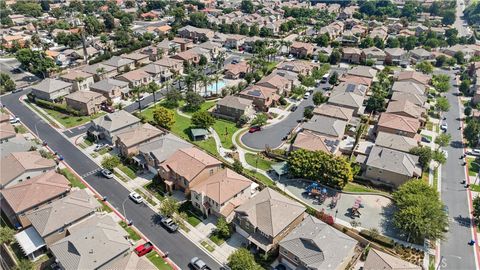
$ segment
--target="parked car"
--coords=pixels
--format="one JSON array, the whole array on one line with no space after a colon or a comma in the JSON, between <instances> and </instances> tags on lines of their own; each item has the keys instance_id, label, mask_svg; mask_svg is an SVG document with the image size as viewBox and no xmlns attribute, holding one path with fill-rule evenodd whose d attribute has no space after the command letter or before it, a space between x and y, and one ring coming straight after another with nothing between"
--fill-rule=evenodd
<instances>
[{"instance_id":1,"label":"parked car","mask_svg":"<svg viewBox=\"0 0 480 270\"><path fill-rule=\"evenodd\" d=\"M234 59L230 62L233 64L238 64L239 62L239 60L238 59Z\"/></svg>"},{"instance_id":2,"label":"parked car","mask_svg":"<svg viewBox=\"0 0 480 270\"><path fill-rule=\"evenodd\" d=\"M105 148L106 146L107 148L107 145L102 143L100 143L96 145L94 149L95 152L97 152Z\"/></svg>"},{"instance_id":3,"label":"parked car","mask_svg":"<svg viewBox=\"0 0 480 270\"><path fill-rule=\"evenodd\" d=\"M129 198L135 202L139 204L143 202L143 198L137 193L136 192L132 192L129 194Z\"/></svg>"},{"instance_id":4,"label":"parked car","mask_svg":"<svg viewBox=\"0 0 480 270\"><path fill-rule=\"evenodd\" d=\"M469 155L476 156L480 157L480 149L472 149L471 151L467 151L468 156Z\"/></svg>"},{"instance_id":5,"label":"parked car","mask_svg":"<svg viewBox=\"0 0 480 270\"><path fill-rule=\"evenodd\" d=\"M111 106L106 105L102 105L101 108L104 112L105 111L109 113L111 113L115 112L115 109Z\"/></svg>"},{"instance_id":6,"label":"parked car","mask_svg":"<svg viewBox=\"0 0 480 270\"><path fill-rule=\"evenodd\" d=\"M173 220L173 219L166 217L165 217L161 219L162 224L171 232L174 232L178 230L178 226Z\"/></svg>"},{"instance_id":7,"label":"parked car","mask_svg":"<svg viewBox=\"0 0 480 270\"><path fill-rule=\"evenodd\" d=\"M427 143L431 143L431 138L430 137L422 136L421 139L421 141Z\"/></svg>"},{"instance_id":8,"label":"parked car","mask_svg":"<svg viewBox=\"0 0 480 270\"><path fill-rule=\"evenodd\" d=\"M109 179L113 178L113 174L110 170L106 169L102 169L101 172L101 174L105 177Z\"/></svg>"},{"instance_id":9,"label":"parked car","mask_svg":"<svg viewBox=\"0 0 480 270\"><path fill-rule=\"evenodd\" d=\"M440 129L444 131L445 132L446 132L448 128L448 125L445 121L440 127Z\"/></svg>"},{"instance_id":10,"label":"parked car","mask_svg":"<svg viewBox=\"0 0 480 270\"><path fill-rule=\"evenodd\" d=\"M207 266L205 262L197 257L195 257L191 259L190 264L194 269L199 270L210 270L211 268Z\"/></svg>"},{"instance_id":11,"label":"parked car","mask_svg":"<svg viewBox=\"0 0 480 270\"><path fill-rule=\"evenodd\" d=\"M10 119L9 120L11 124L19 123L20 122L20 118L19 118L15 116L10 116Z\"/></svg>"},{"instance_id":12,"label":"parked car","mask_svg":"<svg viewBox=\"0 0 480 270\"><path fill-rule=\"evenodd\" d=\"M147 242L135 248L135 252L139 257L143 256L147 254L151 251L153 250L153 246L151 242Z\"/></svg>"},{"instance_id":13,"label":"parked car","mask_svg":"<svg viewBox=\"0 0 480 270\"><path fill-rule=\"evenodd\" d=\"M290 110L292 112L296 111L298 107L297 105L293 105Z\"/></svg>"},{"instance_id":14,"label":"parked car","mask_svg":"<svg viewBox=\"0 0 480 270\"><path fill-rule=\"evenodd\" d=\"M308 99L310 95L310 92L306 92L304 95L304 99Z\"/></svg>"},{"instance_id":15,"label":"parked car","mask_svg":"<svg viewBox=\"0 0 480 270\"><path fill-rule=\"evenodd\" d=\"M259 126L252 126L251 128L250 126L249 133L253 133L261 130L261 127Z\"/></svg>"}]
</instances>

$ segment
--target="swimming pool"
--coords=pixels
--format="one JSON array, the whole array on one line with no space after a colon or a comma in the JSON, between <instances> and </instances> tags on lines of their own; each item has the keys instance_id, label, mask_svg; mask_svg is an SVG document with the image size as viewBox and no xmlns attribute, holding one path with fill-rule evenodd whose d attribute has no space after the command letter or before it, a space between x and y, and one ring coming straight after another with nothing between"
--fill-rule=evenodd
<instances>
[{"instance_id":1,"label":"swimming pool","mask_svg":"<svg viewBox=\"0 0 480 270\"><path fill-rule=\"evenodd\" d=\"M209 96L217 93L217 85L215 81L207 86L207 91L206 95ZM222 93L221 92L221 89L226 86L226 82L224 80L220 79L218 82L218 94Z\"/></svg>"}]
</instances>

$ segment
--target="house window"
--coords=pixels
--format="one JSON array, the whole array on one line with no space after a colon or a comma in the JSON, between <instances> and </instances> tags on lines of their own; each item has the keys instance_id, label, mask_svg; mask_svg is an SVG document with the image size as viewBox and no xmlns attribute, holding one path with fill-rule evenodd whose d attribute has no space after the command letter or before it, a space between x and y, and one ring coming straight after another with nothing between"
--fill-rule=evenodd
<instances>
[{"instance_id":1,"label":"house window","mask_svg":"<svg viewBox=\"0 0 480 270\"><path fill-rule=\"evenodd\" d=\"M210 169L209 173L211 174L209 175L213 175L214 170L212 169Z\"/></svg>"}]
</instances>

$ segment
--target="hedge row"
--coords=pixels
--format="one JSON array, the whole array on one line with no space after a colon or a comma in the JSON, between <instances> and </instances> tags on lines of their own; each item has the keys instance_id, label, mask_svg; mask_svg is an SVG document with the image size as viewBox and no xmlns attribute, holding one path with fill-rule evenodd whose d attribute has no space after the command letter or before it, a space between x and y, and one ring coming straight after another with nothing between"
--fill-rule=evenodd
<instances>
[{"instance_id":1,"label":"hedge row","mask_svg":"<svg viewBox=\"0 0 480 270\"><path fill-rule=\"evenodd\" d=\"M375 234L368 230L361 230L359 234L365 238L371 241L373 241L384 246L388 248L393 248L395 243L394 243L393 239L390 238L382 235L380 234Z\"/></svg>"},{"instance_id":2,"label":"hedge row","mask_svg":"<svg viewBox=\"0 0 480 270\"><path fill-rule=\"evenodd\" d=\"M62 113L74 116L82 116L84 115L80 112L71 108L70 108L63 104L58 104L40 99L36 98L35 97L34 101L36 104L40 106L45 108L50 109L61 112Z\"/></svg>"}]
</instances>

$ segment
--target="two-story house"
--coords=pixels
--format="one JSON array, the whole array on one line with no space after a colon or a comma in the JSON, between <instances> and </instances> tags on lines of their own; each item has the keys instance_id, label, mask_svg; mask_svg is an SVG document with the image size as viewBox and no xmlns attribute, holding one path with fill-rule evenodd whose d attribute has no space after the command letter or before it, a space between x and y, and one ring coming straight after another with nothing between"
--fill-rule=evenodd
<instances>
[{"instance_id":1,"label":"two-story house","mask_svg":"<svg viewBox=\"0 0 480 270\"><path fill-rule=\"evenodd\" d=\"M60 76L60 78L64 81L72 84L72 90L75 91L87 91L94 82L94 75L83 71L77 70L72 70L67 73Z\"/></svg>"},{"instance_id":2,"label":"two-story house","mask_svg":"<svg viewBox=\"0 0 480 270\"><path fill-rule=\"evenodd\" d=\"M129 113L123 110L118 110L116 112L102 116L91 121L91 125L86 134L96 141L101 140L105 140L112 145L116 140L116 135L123 132L127 130L136 128L141 125L141 120Z\"/></svg>"},{"instance_id":3,"label":"two-story house","mask_svg":"<svg viewBox=\"0 0 480 270\"><path fill-rule=\"evenodd\" d=\"M126 157L135 155L139 152L138 148L143 144L147 143L158 138L164 134L162 131L147 123L127 130L126 130L117 134L116 146L119 151L121 155Z\"/></svg>"},{"instance_id":4,"label":"two-story house","mask_svg":"<svg viewBox=\"0 0 480 270\"><path fill-rule=\"evenodd\" d=\"M46 78L39 83L31 87L32 89L31 93L37 98L44 100L51 101L57 100L69 94L72 90L72 84L70 83L59 80L48 78Z\"/></svg>"},{"instance_id":5,"label":"two-story house","mask_svg":"<svg viewBox=\"0 0 480 270\"><path fill-rule=\"evenodd\" d=\"M240 117L245 115L246 117L250 118L254 115L255 111L253 107L253 103L252 100L240 97L228 95L223 98L216 103L216 107L213 113L218 117L227 119L235 121L239 121Z\"/></svg>"},{"instance_id":6,"label":"two-story house","mask_svg":"<svg viewBox=\"0 0 480 270\"><path fill-rule=\"evenodd\" d=\"M78 91L66 96L65 95L65 99L67 106L77 111L78 111L84 115L89 115L97 113L101 111L101 104L108 100L100 93L89 91Z\"/></svg>"},{"instance_id":7,"label":"two-story house","mask_svg":"<svg viewBox=\"0 0 480 270\"><path fill-rule=\"evenodd\" d=\"M95 83L90 86L90 91L99 93L101 94L108 99L113 100L113 99L117 99L128 94L130 91L129 83L124 81L109 78L101 80Z\"/></svg>"}]
</instances>

